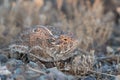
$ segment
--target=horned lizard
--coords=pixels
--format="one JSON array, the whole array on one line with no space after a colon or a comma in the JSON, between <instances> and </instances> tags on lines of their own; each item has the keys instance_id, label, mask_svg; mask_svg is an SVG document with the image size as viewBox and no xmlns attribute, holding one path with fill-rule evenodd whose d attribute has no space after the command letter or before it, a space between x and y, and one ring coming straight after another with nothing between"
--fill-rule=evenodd
<instances>
[{"instance_id":1,"label":"horned lizard","mask_svg":"<svg viewBox=\"0 0 120 80\"><path fill-rule=\"evenodd\" d=\"M74 55L73 51L76 49L78 42L78 40L74 38L70 35L65 34L61 34L61 35L57 37L55 36L54 35L49 29L44 26L39 25L37 26L36 26L32 28L27 31L26 31L19 36L19 39L22 41L19 43L19 48L18 45L14 46L16 45L10 47L12 50L13 51L15 52L15 49L17 52L22 51L22 53L31 53L33 55L38 57L39 59L39 60L47 62L51 62L56 61L65 60L73 56ZM22 47L24 46L28 47L26 48ZM17 49L14 47L17 47L18 47ZM22 49L23 48L25 49Z\"/></svg>"},{"instance_id":2,"label":"horned lizard","mask_svg":"<svg viewBox=\"0 0 120 80\"><path fill-rule=\"evenodd\" d=\"M9 48L13 57L14 57L14 54L18 59L22 59L24 61L29 62L29 60L31 60L35 61L37 59L39 61L44 62L44 64L46 65L45 63L49 63L47 65L50 63L57 64L55 66L61 69L65 70L67 69L69 71L73 72L82 71L86 71L90 68L94 61L94 54L93 56L89 56L83 55L81 56L79 53L81 52L77 49L78 41L78 40L71 35L62 33L56 37L56 34L52 34L55 32L51 32L51 30L44 26L38 25L23 32L19 37L20 42L19 43L15 43L10 45ZM78 50L77 52L75 51ZM68 69L69 68L69 70Z\"/></svg>"}]
</instances>

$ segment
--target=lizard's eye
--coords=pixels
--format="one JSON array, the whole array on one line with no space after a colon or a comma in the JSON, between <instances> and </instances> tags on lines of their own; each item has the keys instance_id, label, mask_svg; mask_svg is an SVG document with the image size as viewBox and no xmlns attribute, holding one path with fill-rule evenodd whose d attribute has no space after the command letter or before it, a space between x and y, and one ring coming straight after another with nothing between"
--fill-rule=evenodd
<instances>
[{"instance_id":1,"label":"lizard's eye","mask_svg":"<svg viewBox=\"0 0 120 80\"><path fill-rule=\"evenodd\" d=\"M33 32L37 32L37 29L33 29Z\"/></svg>"},{"instance_id":2,"label":"lizard's eye","mask_svg":"<svg viewBox=\"0 0 120 80\"><path fill-rule=\"evenodd\" d=\"M64 40L65 41L67 41L66 37Z\"/></svg>"}]
</instances>

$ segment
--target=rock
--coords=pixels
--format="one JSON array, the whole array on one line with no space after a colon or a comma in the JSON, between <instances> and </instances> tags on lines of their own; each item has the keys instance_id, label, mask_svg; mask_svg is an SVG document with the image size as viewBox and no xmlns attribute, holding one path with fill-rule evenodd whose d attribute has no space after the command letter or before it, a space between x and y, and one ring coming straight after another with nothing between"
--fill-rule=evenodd
<instances>
[{"instance_id":1,"label":"rock","mask_svg":"<svg viewBox=\"0 0 120 80\"><path fill-rule=\"evenodd\" d=\"M24 63L20 60L12 59L10 60L6 63L7 68L11 71L13 72L15 70L17 70L15 69L23 65Z\"/></svg>"},{"instance_id":2,"label":"rock","mask_svg":"<svg viewBox=\"0 0 120 80\"><path fill-rule=\"evenodd\" d=\"M120 80L120 75L117 75L115 78L115 80Z\"/></svg>"},{"instance_id":3,"label":"rock","mask_svg":"<svg viewBox=\"0 0 120 80\"><path fill-rule=\"evenodd\" d=\"M108 46L107 45L106 49L108 53L113 53L114 51L112 47Z\"/></svg>"},{"instance_id":4,"label":"rock","mask_svg":"<svg viewBox=\"0 0 120 80\"><path fill-rule=\"evenodd\" d=\"M91 76L87 76L87 77L83 79L85 80L96 80L95 77Z\"/></svg>"},{"instance_id":5,"label":"rock","mask_svg":"<svg viewBox=\"0 0 120 80\"><path fill-rule=\"evenodd\" d=\"M38 64L35 63L31 61L27 64L33 68L38 67Z\"/></svg>"},{"instance_id":6,"label":"rock","mask_svg":"<svg viewBox=\"0 0 120 80\"><path fill-rule=\"evenodd\" d=\"M18 80L26 80L23 75L15 75L17 76L13 79Z\"/></svg>"},{"instance_id":7,"label":"rock","mask_svg":"<svg viewBox=\"0 0 120 80\"><path fill-rule=\"evenodd\" d=\"M7 79L6 75L0 75L0 80L6 80Z\"/></svg>"},{"instance_id":8,"label":"rock","mask_svg":"<svg viewBox=\"0 0 120 80\"><path fill-rule=\"evenodd\" d=\"M0 61L1 65L5 65L5 64L8 60L7 56L6 56L2 54L0 54Z\"/></svg>"},{"instance_id":9,"label":"rock","mask_svg":"<svg viewBox=\"0 0 120 80\"><path fill-rule=\"evenodd\" d=\"M49 68L51 69L47 69L47 74L45 75L40 76L37 80L74 80L76 79L72 76L66 75L60 71L56 68Z\"/></svg>"},{"instance_id":10,"label":"rock","mask_svg":"<svg viewBox=\"0 0 120 80\"><path fill-rule=\"evenodd\" d=\"M16 74L23 74L21 73L25 72L22 68L18 68L13 72Z\"/></svg>"},{"instance_id":11,"label":"rock","mask_svg":"<svg viewBox=\"0 0 120 80\"><path fill-rule=\"evenodd\" d=\"M7 68L6 66L0 66L0 75L10 75L11 73Z\"/></svg>"},{"instance_id":12,"label":"rock","mask_svg":"<svg viewBox=\"0 0 120 80\"><path fill-rule=\"evenodd\" d=\"M40 74L30 70L28 71L26 71L26 76L25 76L27 80L37 80L35 78L39 77L40 75Z\"/></svg>"}]
</instances>

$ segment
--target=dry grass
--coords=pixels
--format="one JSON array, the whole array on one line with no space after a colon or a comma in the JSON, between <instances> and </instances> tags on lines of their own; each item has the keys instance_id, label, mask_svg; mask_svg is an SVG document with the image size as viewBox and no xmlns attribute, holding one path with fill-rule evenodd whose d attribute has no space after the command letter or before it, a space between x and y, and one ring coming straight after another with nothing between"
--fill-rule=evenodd
<instances>
[{"instance_id":1,"label":"dry grass","mask_svg":"<svg viewBox=\"0 0 120 80\"><path fill-rule=\"evenodd\" d=\"M1 18L0 16L1 23L0 21L1 33L1 44L4 40L9 43L12 37L16 36L23 28L27 28L33 25L41 24L46 25L52 25L56 27L61 27L62 29L70 31L77 35L77 36L80 41L80 48L86 50L90 48L95 48L93 47L99 46L106 42L106 41L110 36L112 31L113 21L114 20L113 18L114 16L112 12L109 12L105 14L103 13L104 11L103 1L99 0L94 0L96 1L92 4L89 0L86 1L82 0L81 1L77 0L73 1L74 0L65 0L67 1L60 0L54 1L54 3L50 2L53 0L47 1L48 0L42 1L44 0L38 0L28 1L26 0L12 1L5 0L4 2L5 3L1 5L0 8L3 11L1 12L0 13ZM96 8L97 6L97 10Z\"/></svg>"},{"instance_id":2,"label":"dry grass","mask_svg":"<svg viewBox=\"0 0 120 80\"><path fill-rule=\"evenodd\" d=\"M19 0L15 2L14 1L4 0L3 4L1 4L0 9L1 10L3 11L1 12L0 13L0 25L1 25L0 27L2 31L1 32L1 38L2 36L1 41L3 38L5 42L8 43L9 43L11 39L17 35L22 29L23 31L23 28L26 28L30 26L35 24L39 24L39 19L38 21L39 15L39 10L41 5L43 4L42 1L38 3L36 2L37 0L34 2L29 1ZM4 45L2 41L0 42L3 46Z\"/></svg>"}]
</instances>

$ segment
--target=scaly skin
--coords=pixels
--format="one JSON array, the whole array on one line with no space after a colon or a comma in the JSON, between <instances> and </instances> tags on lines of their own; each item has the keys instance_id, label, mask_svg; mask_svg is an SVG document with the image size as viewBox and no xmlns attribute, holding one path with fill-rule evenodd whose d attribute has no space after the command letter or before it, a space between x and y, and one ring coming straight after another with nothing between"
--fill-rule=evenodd
<instances>
[{"instance_id":1,"label":"scaly skin","mask_svg":"<svg viewBox=\"0 0 120 80\"><path fill-rule=\"evenodd\" d=\"M38 57L39 59L39 60L47 62L52 62L56 61L65 60L73 56L74 56L74 55L73 51L77 48L78 42L78 40L74 38L70 35L66 34L62 34L57 37L56 38L49 29L44 26L39 25L35 27L31 29L30 29L26 32L23 33L20 37L21 41L20 45L23 45L28 47L29 49L28 48L28 53L32 53L31 54ZM31 59L33 59L32 57Z\"/></svg>"}]
</instances>

